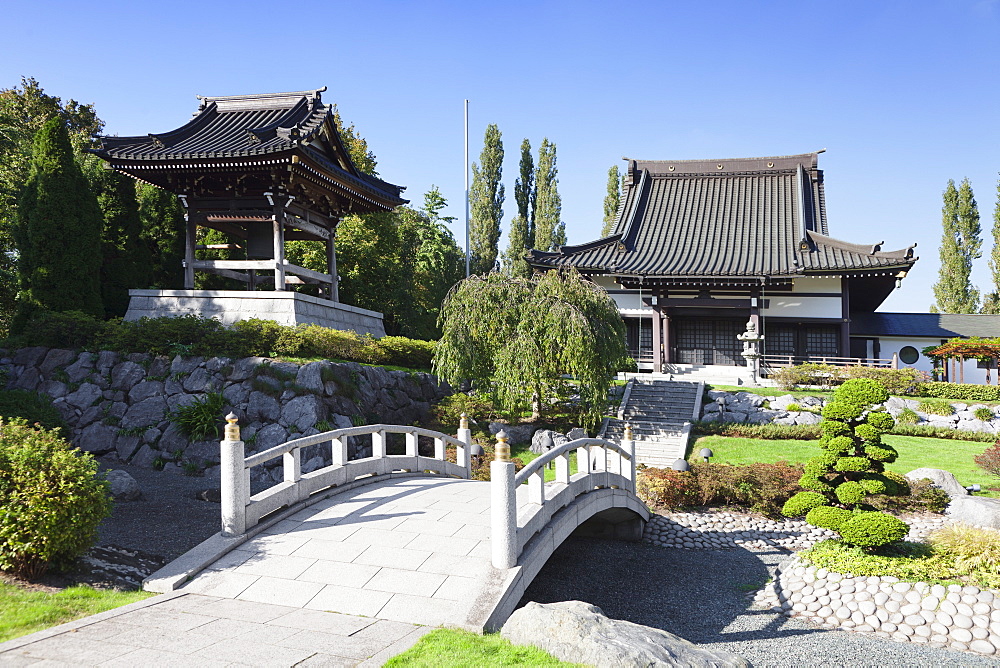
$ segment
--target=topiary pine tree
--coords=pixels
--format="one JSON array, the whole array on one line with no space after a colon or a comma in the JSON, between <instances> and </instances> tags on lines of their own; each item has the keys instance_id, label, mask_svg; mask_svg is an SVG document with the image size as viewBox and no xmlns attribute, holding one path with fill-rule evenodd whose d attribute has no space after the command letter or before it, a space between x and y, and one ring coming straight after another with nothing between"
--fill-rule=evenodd
<instances>
[{"instance_id":1,"label":"topiary pine tree","mask_svg":"<svg viewBox=\"0 0 1000 668\"><path fill-rule=\"evenodd\" d=\"M822 454L809 460L799 483L806 491L799 492L785 503L781 513L790 517L805 515L809 524L837 532L845 543L871 549L903 539L909 530L908 524L891 515L876 511L865 500L869 495L886 494L895 495L902 491L892 475L885 474L885 464L895 461L898 453L892 446L882 443L881 436L893 428L896 422L888 413L872 409L888 399L888 391L879 383L870 379L851 379L836 389L832 402L823 409L822 436L820 440Z\"/></svg>"},{"instance_id":2,"label":"topiary pine tree","mask_svg":"<svg viewBox=\"0 0 1000 668\"><path fill-rule=\"evenodd\" d=\"M19 201L15 240L19 256L19 280L18 311L11 329L21 332L28 319L38 310L65 311L77 310L98 317L103 316L100 284L102 215L96 198L75 159L66 126L61 118L55 117L46 122L36 135L29 176Z\"/></svg>"}]
</instances>

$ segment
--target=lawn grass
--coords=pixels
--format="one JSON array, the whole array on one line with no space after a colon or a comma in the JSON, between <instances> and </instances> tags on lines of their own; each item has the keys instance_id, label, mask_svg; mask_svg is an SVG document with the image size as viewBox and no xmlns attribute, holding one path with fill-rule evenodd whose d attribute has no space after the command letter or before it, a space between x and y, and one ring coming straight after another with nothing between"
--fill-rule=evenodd
<instances>
[{"instance_id":1,"label":"lawn grass","mask_svg":"<svg viewBox=\"0 0 1000 668\"><path fill-rule=\"evenodd\" d=\"M540 456L530 451L530 444L523 444L511 447L511 456L518 458L526 465ZM551 482L555 480L555 469L553 464L546 468L545 473L545 482ZM576 456L576 451L570 452L570 475L577 473Z\"/></svg>"},{"instance_id":2,"label":"lawn grass","mask_svg":"<svg viewBox=\"0 0 1000 668\"><path fill-rule=\"evenodd\" d=\"M423 636L412 648L392 658L383 665L387 668L438 668L443 665L452 668L480 668L510 666L575 666L580 664L566 663L535 647L513 645L496 634L480 635L472 632L453 629L438 629Z\"/></svg>"},{"instance_id":3,"label":"lawn grass","mask_svg":"<svg viewBox=\"0 0 1000 668\"><path fill-rule=\"evenodd\" d=\"M0 643L5 641L77 619L151 597L152 593L137 591L99 590L84 586L76 586L54 592L27 590L11 584L0 583Z\"/></svg>"},{"instance_id":4,"label":"lawn grass","mask_svg":"<svg viewBox=\"0 0 1000 668\"><path fill-rule=\"evenodd\" d=\"M785 390L775 387L756 387L721 385L705 385L705 396L707 399L707 392L711 390L725 391L734 393L739 392L746 392L763 396L776 397L780 396L791 395L797 398L806 397L816 397L828 399L832 399L834 390Z\"/></svg>"},{"instance_id":5,"label":"lawn grass","mask_svg":"<svg viewBox=\"0 0 1000 668\"><path fill-rule=\"evenodd\" d=\"M1000 486L1000 480L977 467L973 458L993 444L980 442L895 435L889 434L882 437L884 441L898 450L899 456L894 463L887 465L887 469L903 474L918 468L936 468L952 472L963 486L979 484L984 488L982 495L1000 498L1000 492L988 491L987 487ZM748 439L717 436L705 436L697 439L689 452L696 453L707 446L715 453L711 460L715 463L748 464L758 462L771 463L783 460L792 463L803 463L820 453L817 441ZM689 455L691 461L697 460L697 456Z\"/></svg>"}]
</instances>

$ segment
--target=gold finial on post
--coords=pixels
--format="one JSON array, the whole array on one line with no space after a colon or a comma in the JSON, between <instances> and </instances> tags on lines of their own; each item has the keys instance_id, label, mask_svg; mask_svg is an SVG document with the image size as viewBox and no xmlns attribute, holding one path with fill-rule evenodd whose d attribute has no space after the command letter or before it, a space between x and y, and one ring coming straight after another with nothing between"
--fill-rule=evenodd
<instances>
[{"instance_id":1,"label":"gold finial on post","mask_svg":"<svg viewBox=\"0 0 1000 668\"><path fill-rule=\"evenodd\" d=\"M240 432L240 428L238 424L238 417L232 412L225 417L227 423L225 427L225 439L229 441L241 441Z\"/></svg>"},{"instance_id":2,"label":"gold finial on post","mask_svg":"<svg viewBox=\"0 0 1000 668\"><path fill-rule=\"evenodd\" d=\"M460 418L460 429L469 429L469 424L467 414L463 412Z\"/></svg>"},{"instance_id":3,"label":"gold finial on post","mask_svg":"<svg viewBox=\"0 0 1000 668\"><path fill-rule=\"evenodd\" d=\"M495 461L508 462L511 460L510 449L508 442L508 434L502 430L496 434L497 443L495 447Z\"/></svg>"},{"instance_id":4,"label":"gold finial on post","mask_svg":"<svg viewBox=\"0 0 1000 668\"><path fill-rule=\"evenodd\" d=\"M626 423L624 430L624 439L629 441L633 440L633 434L632 427L630 423Z\"/></svg>"}]
</instances>

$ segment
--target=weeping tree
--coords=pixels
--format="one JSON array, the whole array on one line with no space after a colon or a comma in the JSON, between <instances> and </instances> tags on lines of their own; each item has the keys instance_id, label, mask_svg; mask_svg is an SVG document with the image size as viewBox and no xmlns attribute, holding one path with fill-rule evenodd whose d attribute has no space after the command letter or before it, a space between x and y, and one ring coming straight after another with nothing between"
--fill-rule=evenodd
<instances>
[{"instance_id":1,"label":"weeping tree","mask_svg":"<svg viewBox=\"0 0 1000 668\"><path fill-rule=\"evenodd\" d=\"M489 395L504 412L517 413L530 407L533 419L537 419L544 405L569 382L574 382L579 395L580 419L595 423L606 407L607 393L616 372L632 365L625 348L625 327L614 302L604 291L571 269L522 278L496 273L466 279L453 286L442 307L439 324L443 333L435 352L435 372L452 384L470 380L478 390Z\"/></svg>"}]
</instances>

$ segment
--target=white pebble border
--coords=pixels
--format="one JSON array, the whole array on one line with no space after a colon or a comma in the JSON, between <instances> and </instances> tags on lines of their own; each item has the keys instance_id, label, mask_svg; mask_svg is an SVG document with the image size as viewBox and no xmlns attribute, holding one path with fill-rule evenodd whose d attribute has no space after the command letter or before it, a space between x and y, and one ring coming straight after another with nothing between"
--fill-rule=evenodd
<instances>
[{"instance_id":1,"label":"white pebble border","mask_svg":"<svg viewBox=\"0 0 1000 668\"><path fill-rule=\"evenodd\" d=\"M789 616L802 617L825 627L871 634L894 640L991 655L1000 652L1000 597L992 591L969 586L903 582L892 576L852 577L807 565L793 555L780 565L776 580L756 594L754 603Z\"/></svg>"},{"instance_id":2,"label":"white pebble border","mask_svg":"<svg viewBox=\"0 0 1000 668\"><path fill-rule=\"evenodd\" d=\"M820 541L837 536L833 532L808 525L803 519L772 520L760 515L729 511L704 510L704 511L671 513L666 515L652 515L645 529L643 540L661 547L684 549L744 549L755 550L780 549L795 551L807 548ZM945 519L943 515L917 515L903 518L912 527L906 540L920 540L932 531L943 526Z\"/></svg>"}]
</instances>

